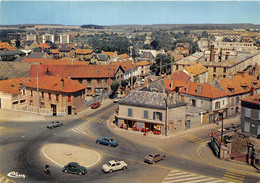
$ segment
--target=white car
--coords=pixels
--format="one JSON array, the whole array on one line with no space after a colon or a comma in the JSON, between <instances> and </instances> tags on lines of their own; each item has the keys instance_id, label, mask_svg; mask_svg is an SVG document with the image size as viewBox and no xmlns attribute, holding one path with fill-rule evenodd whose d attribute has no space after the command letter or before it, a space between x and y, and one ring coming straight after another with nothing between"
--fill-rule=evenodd
<instances>
[{"instance_id":1,"label":"white car","mask_svg":"<svg viewBox=\"0 0 260 183\"><path fill-rule=\"evenodd\" d=\"M127 169L127 165L128 166L124 161L112 160L107 164L105 164L102 166L102 170L105 172L113 173L111 172L118 170L123 170Z\"/></svg>"}]
</instances>

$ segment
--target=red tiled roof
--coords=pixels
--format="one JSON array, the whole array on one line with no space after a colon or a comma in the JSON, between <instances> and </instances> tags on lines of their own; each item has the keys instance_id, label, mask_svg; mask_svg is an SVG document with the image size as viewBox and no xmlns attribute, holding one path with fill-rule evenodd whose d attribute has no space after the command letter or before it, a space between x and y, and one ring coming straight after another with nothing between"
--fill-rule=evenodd
<instances>
[{"instance_id":1,"label":"red tiled roof","mask_svg":"<svg viewBox=\"0 0 260 183\"><path fill-rule=\"evenodd\" d=\"M113 77L118 68L118 66L114 65L39 65L38 68L38 76L43 76L49 74L47 75L55 76L59 75L61 77L66 77L70 76L72 78L104 78ZM37 73L36 72L36 65L32 65L30 70L29 77L36 77Z\"/></svg>"},{"instance_id":2,"label":"red tiled roof","mask_svg":"<svg viewBox=\"0 0 260 183\"><path fill-rule=\"evenodd\" d=\"M16 47L12 47L8 42L0 42L0 50L4 49L11 50L16 50Z\"/></svg>"},{"instance_id":3,"label":"red tiled roof","mask_svg":"<svg viewBox=\"0 0 260 183\"><path fill-rule=\"evenodd\" d=\"M14 94L18 94L21 92L19 91L21 87L25 85L25 83L30 79L28 78L15 78L13 79L9 79L0 81L0 91L4 92L5 93Z\"/></svg>"},{"instance_id":4,"label":"red tiled roof","mask_svg":"<svg viewBox=\"0 0 260 183\"><path fill-rule=\"evenodd\" d=\"M174 80L180 80L189 81L191 77L189 75L182 71L177 71L172 74L168 76Z\"/></svg>"},{"instance_id":5,"label":"red tiled roof","mask_svg":"<svg viewBox=\"0 0 260 183\"><path fill-rule=\"evenodd\" d=\"M151 64L147 61L145 60L144 60L143 61L137 62L136 65L139 66L146 66Z\"/></svg>"},{"instance_id":6,"label":"red tiled roof","mask_svg":"<svg viewBox=\"0 0 260 183\"><path fill-rule=\"evenodd\" d=\"M51 49L52 54L59 54L60 53L58 49Z\"/></svg>"},{"instance_id":7,"label":"red tiled roof","mask_svg":"<svg viewBox=\"0 0 260 183\"><path fill-rule=\"evenodd\" d=\"M253 95L255 96L251 96L241 99L241 101L242 101L250 103L252 103L260 105L260 95Z\"/></svg>"},{"instance_id":8,"label":"red tiled roof","mask_svg":"<svg viewBox=\"0 0 260 183\"><path fill-rule=\"evenodd\" d=\"M137 67L133 64L132 63L130 60L125 60L127 61L121 61L113 62L112 65L119 66L119 65L124 69L122 70L127 71L131 69Z\"/></svg>"},{"instance_id":9,"label":"red tiled roof","mask_svg":"<svg viewBox=\"0 0 260 183\"><path fill-rule=\"evenodd\" d=\"M214 87L209 84L204 84L192 82L181 80L173 80L166 78L164 80L167 90L173 91L174 90L178 87L179 89L180 87L179 92L185 94L190 95L207 98L214 99L223 97L227 96L226 93ZM197 92L198 86L199 84L201 88L201 92L199 93ZM173 84L173 86L170 85ZM188 91L187 89L188 86Z\"/></svg>"},{"instance_id":10,"label":"red tiled roof","mask_svg":"<svg viewBox=\"0 0 260 183\"><path fill-rule=\"evenodd\" d=\"M231 80L227 78L223 78L222 80L221 78L219 82L222 87L227 94L231 96L234 95L241 94L246 92L239 84L234 82ZM232 90L234 91L231 91Z\"/></svg>"},{"instance_id":11,"label":"red tiled roof","mask_svg":"<svg viewBox=\"0 0 260 183\"><path fill-rule=\"evenodd\" d=\"M76 49L75 53L76 51L76 54L90 54L95 50L91 49Z\"/></svg>"},{"instance_id":12,"label":"red tiled roof","mask_svg":"<svg viewBox=\"0 0 260 183\"><path fill-rule=\"evenodd\" d=\"M54 59L48 59L32 58L28 58L23 62L34 63L41 63L43 65L88 65L89 63L90 62L80 61L66 60L58 59L60 60Z\"/></svg>"},{"instance_id":13,"label":"red tiled roof","mask_svg":"<svg viewBox=\"0 0 260 183\"><path fill-rule=\"evenodd\" d=\"M38 85L39 89L50 90L50 91L69 92L76 92L85 89L86 87L82 84L77 81L75 81L71 79L59 77L51 76L43 76L38 78ZM26 83L26 87L37 88L37 80L35 77L31 79Z\"/></svg>"},{"instance_id":14,"label":"red tiled roof","mask_svg":"<svg viewBox=\"0 0 260 183\"><path fill-rule=\"evenodd\" d=\"M51 47L46 43L40 43L39 46L40 47L44 49L49 49Z\"/></svg>"},{"instance_id":15,"label":"red tiled roof","mask_svg":"<svg viewBox=\"0 0 260 183\"><path fill-rule=\"evenodd\" d=\"M115 53L116 52L103 52L103 54L111 56L110 57L110 58L114 57Z\"/></svg>"},{"instance_id":16,"label":"red tiled roof","mask_svg":"<svg viewBox=\"0 0 260 183\"><path fill-rule=\"evenodd\" d=\"M122 54L118 56L121 58L124 59L130 58L130 56L126 54Z\"/></svg>"}]
</instances>

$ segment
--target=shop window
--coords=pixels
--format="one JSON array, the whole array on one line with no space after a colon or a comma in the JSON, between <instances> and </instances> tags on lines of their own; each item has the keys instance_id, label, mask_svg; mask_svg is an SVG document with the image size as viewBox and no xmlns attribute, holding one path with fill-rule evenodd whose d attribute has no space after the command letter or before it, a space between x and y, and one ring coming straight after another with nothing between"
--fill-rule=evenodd
<instances>
[{"instance_id":1,"label":"shop window","mask_svg":"<svg viewBox=\"0 0 260 183\"><path fill-rule=\"evenodd\" d=\"M71 95L68 95L68 102L71 102Z\"/></svg>"},{"instance_id":2,"label":"shop window","mask_svg":"<svg viewBox=\"0 0 260 183\"><path fill-rule=\"evenodd\" d=\"M132 108L128 108L128 116L131 117L133 116L132 112Z\"/></svg>"},{"instance_id":3,"label":"shop window","mask_svg":"<svg viewBox=\"0 0 260 183\"><path fill-rule=\"evenodd\" d=\"M59 94L56 94L56 101L59 101Z\"/></svg>"},{"instance_id":4,"label":"shop window","mask_svg":"<svg viewBox=\"0 0 260 183\"><path fill-rule=\"evenodd\" d=\"M144 110L144 119L148 119L148 111Z\"/></svg>"},{"instance_id":5,"label":"shop window","mask_svg":"<svg viewBox=\"0 0 260 183\"><path fill-rule=\"evenodd\" d=\"M48 93L48 97L50 101L51 99L51 93Z\"/></svg>"},{"instance_id":6,"label":"shop window","mask_svg":"<svg viewBox=\"0 0 260 183\"><path fill-rule=\"evenodd\" d=\"M43 100L44 96L44 92L41 92L41 97Z\"/></svg>"},{"instance_id":7,"label":"shop window","mask_svg":"<svg viewBox=\"0 0 260 183\"><path fill-rule=\"evenodd\" d=\"M162 113L160 112L153 112L153 118L154 120L158 120L162 121Z\"/></svg>"}]
</instances>

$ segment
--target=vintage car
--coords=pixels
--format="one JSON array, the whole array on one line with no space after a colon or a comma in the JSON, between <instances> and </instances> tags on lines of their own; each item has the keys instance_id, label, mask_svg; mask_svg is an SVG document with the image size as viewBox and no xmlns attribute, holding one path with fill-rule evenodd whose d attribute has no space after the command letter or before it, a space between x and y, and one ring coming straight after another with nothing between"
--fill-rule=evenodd
<instances>
[{"instance_id":1,"label":"vintage car","mask_svg":"<svg viewBox=\"0 0 260 183\"><path fill-rule=\"evenodd\" d=\"M94 109L98 108L99 106L100 108L100 102L95 102L91 104L91 108Z\"/></svg>"},{"instance_id":2,"label":"vintage car","mask_svg":"<svg viewBox=\"0 0 260 183\"><path fill-rule=\"evenodd\" d=\"M63 167L62 171L65 173L70 173L75 174L82 175L87 173L87 169L84 167L79 165L79 163L75 162L71 162L69 163Z\"/></svg>"},{"instance_id":3,"label":"vintage car","mask_svg":"<svg viewBox=\"0 0 260 183\"><path fill-rule=\"evenodd\" d=\"M102 167L102 170L105 172L113 173L111 172L118 170L123 170L127 169L128 164L123 161L114 160L110 160L108 164L104 164Z\"/></svg>"},{"instance_id":4,"label":"vintage car","mask_svg":"<svg viewBox=\"0 0 260 183\"><path fill-rule=\"evenodd\" d=\"M144 159L144 162L151 163L149 164L154 164L154 163L159 161L165 159L165 155L162 155L158 153L150 153L146 155Z\"/></svg>"},{"instance_id":5,"label":"vintage car","mask_svg":"<svg viewBox=\"0 0 260 183\"><path fill-rule=\"evenodd\" d=\"M58 127L63 126L63 123L59 121L52 121L51 124L47 125L47 128L51 129L54 128Z\"/></svg>"},{"instance_id":6,"label":"vintage car","mask_svg":"<svg viewBox=\"0 0 260 183\"><path fill-rule=\"evenodd\" d=\"M118 145L118 141L114 139L111 137L105 137L101 138L98 138L96 141L96 143L106 145L110 147L110 146L114 147Z\"/></svg>"}]
</instances>

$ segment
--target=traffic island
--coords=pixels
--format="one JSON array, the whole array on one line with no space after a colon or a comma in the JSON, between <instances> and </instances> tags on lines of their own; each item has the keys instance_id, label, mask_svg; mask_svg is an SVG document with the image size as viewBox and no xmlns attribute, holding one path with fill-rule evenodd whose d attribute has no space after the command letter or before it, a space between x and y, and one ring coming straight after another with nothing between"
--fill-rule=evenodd
<instances>
[{"instance_id":1,"label":"traffic island","mask_svg":"<svg viewBox=\"0 0 260 183\"><path fill-rule=\"evenodd\" d=\"M71 145L65 144L60 144L56 143L54 144L49 144L44 146L41 150L44 157L48 159L48 160L61 167L65 166L66 165L70 162L76 162L83 166L87 168L95 165L100 161L101 157L98 153L90 149L88 149Z\"/></svg>"}]
</instances>

